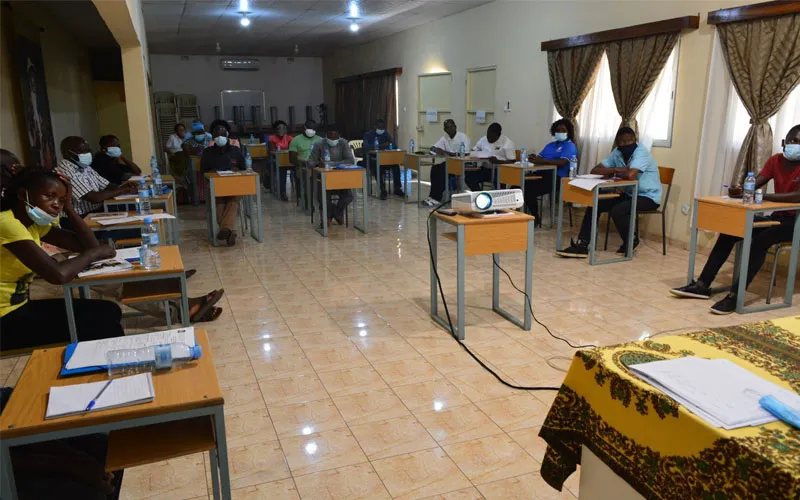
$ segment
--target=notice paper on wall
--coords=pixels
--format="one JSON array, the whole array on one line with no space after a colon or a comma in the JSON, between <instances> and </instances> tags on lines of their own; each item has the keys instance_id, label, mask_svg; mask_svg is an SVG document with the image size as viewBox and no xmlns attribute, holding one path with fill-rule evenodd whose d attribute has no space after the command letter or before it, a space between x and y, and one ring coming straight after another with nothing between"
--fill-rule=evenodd
<instances>
[{"instance_id":1,"label":"notice paper on wall","mask_svg":"<svg viewBox=\"0 0 800 500\"><path fill-rule=\"evenodd\" d=\"M477 110L476 113L476 123L481 124L487 123L486 122L486 111L484 110Z\"/></svg>"},{"instance_id":2,"label":"notice paper on wall","mask_svg":"<svg viewBox=\"0 0 800 500\"><path fill-rule=\"evenodd\" d=\"M427 110L426 113L426 121L430 123L433 123L438 121L438 111L436 110Z\"/></svg>"}]
</instances>

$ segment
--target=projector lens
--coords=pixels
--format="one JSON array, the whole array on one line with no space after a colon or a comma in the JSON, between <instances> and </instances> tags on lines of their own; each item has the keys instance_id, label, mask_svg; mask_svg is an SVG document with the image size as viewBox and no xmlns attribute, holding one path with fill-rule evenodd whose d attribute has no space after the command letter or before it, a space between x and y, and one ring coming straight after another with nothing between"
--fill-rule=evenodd
<instances>
[{"instance_id":1,"label":"projector lens","mask_svg":"<svg viewBox=\"0 0 800 500\"><path fill-rule=\"evenodd\" d=\"M480 210L486 210L490 208L492 204L492 198L490 194L483 192L477 195L475 199L475 203L476 207Z\"/></svg>"}]
</instances>

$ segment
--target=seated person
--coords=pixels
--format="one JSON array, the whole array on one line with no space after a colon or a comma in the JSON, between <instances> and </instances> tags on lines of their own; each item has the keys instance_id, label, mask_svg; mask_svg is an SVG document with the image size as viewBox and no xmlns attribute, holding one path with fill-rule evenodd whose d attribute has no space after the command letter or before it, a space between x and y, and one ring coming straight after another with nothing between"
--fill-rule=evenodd
<instances>
[{"instance_id":1,"label":"seated person","mask_svg":"<svg viewBox=\"0 0 800 500\"><path fill-rule=\"evenodd\" d=\"M574 127L570 121L562 118L556 121L551 125L550 132L555 141L548 143L538 155L534 154L529 156L529 161L538 165L557 165L556 173L557 177L556 190L560 189L560 179L569 176L569 159L578 155L577 147L574 143ZM552 171L538 171L535 175L540 175L543 179L526 181L524 191L526 205L529 211L536 219L537 226L541 226L538 210L538 198L543 194L550 193L552 184Z\"/></svg>"},{"instance_id":2,"label":"seated person","mask_svg":"<svg viewBox=\"0 0 800 500\"><path fill-rule=\"evenodd\" d=\"M208 147L211 143L212 138L211 134L205 132L203 123L199 121L194 121L191 125L191 131L184 140L182 146L183 151L187 156L192 155L197 156L203 154L204 149Z\"/></svg>"},{"instance_id":3,"label":"seated person","mask_svg":"<svg viewBox=\"0 0 800 500\"><path fill-rule=\"evenodd\" d=\"M268 143L268 147L269 153L280 151L285 151L289 150L293 137L287 133L288 129L288 125L283 120L278 120L272 125L276 130L275 134L270 135ZM280 167L276 181L279 187L280 196L282 201L289 201L286 192L286 175L288 171L291 171L294 178L294 169L291 167ZM295 179L295 185L297 185L296 178ZM273 157L270 153L270 159Z\"/></svg>"},{"instance_id":4,"label":"seated person","mask_svg":"<svg viewBox=\"0 0 800 500\"><path fill-rule=\"evenodd\" d=\"M182 122L175 125L174 134L171 134L164 148L168 156L169 166L169 172L176 180L176 182L183 184L182 181L185 175L186 166L185 164L186 156L183 151L183 140L188 137L185 125Z\"/></svg>"},{"instance_id":5,"label":"seated person","mask_svg":"<svg viewBox=\"0 0 800 500\"><path fill-rule=\"evenodd\" d=\"M331 162L338 164L355 164L355 158L347 140L341 138L336 125L329 125L326 130L326 140L316 142L311 151L308 161L308 168L325 167L325 152L329 153ZM344 225L344 217L345 211L354 198L350 188L340 190L327 190L327 208L328 226L330 227L332 220L336 220L339 225ZM332 205L332 195L338 195L338 201L336 205ZM318 193L318 198L322 205L321 184Z\"/></svg>"},{"instance_id":6,"label":"seated person","mask_svg":"<svg viewBox=\"0 0 800 500\"><path fill-rule=\"evenodd\" d=\"M783 141L783 153L776 154L768 159L756 180L756 189L764 187L770 180L774 181L775 194L764 194L764 201L800 203L800 124L792 127ZM750 284L764 263L768 249L774 244L792 241L796 212L787 211L773 213L769 219L780 222L780 225L754 229L751 243L746 286ZM720 234L698 279L686 286L669 290L673 295L684 298L710 299L711 295L710 287L720 269L730 255L733 248L742 238ZM729 293L725 297L710 308L712 313L722 315L735 312L739 282L734 282ZM730 189L728 194L733 198L742 198L742 188L738 186Z\"/></svg>"},{"instance_id":7,"label":"seated person","mask_svg":"<svg viewBox=\"0 0 800 500\"><path fill-rule=\"evenodd\" d=\"M453 157L458 156L462 143L464 146L465 155L471 150L471 143L470 139L466 134L457 131L456 123L451 119L446 119L443 124L444 134L431 149L432 153L442 156L449 156ZM439 205L443 200L443 195L447 180L445 161L433 166L431 170L431 188L429 196L422 203L429 207L434 207Z\"/></svg>"},{"instance_id":8,"label":"seated person","mask_svg":"<svg viewBox=\"0 0 800 500\"><path fill-rule=\"evenodd\" d=\"M133 162L125 158L122 154L118 137L111 135L105 135L100 138L99 143L100 149L94 154L93 158L92 167L95 171L112 184L121 184L134 175L141 175L141 169Z\"/></svg>"},{"instance_id":9,"label":"seated person","mask_svg":"<svg viewBox=\"0 0 800 500\"><path fill-rule=\"evenodd\" d=\"M471 191L479 191L483 189L484 182L491 182L493 178L492 175L494 165L512 163L516 162L516 151L514 143L507 137L502 134L502 126L498 123L492 123L487 130L487 134L478 140L472 150L478 152L489 154L487 161L491 167L482 166L476 170L467 171L465 175L465 182Z\"/></svg>"},{"instance_id":10,"label":"seated person","mask_svg":"<svg viewBox=\"0 0 800 500\"><path fill-rule=\"evenodd\" d=\"M656 210L661 202L662 188L657 163L645 147L638 145L635 133L630 127L623 127L618 130L615 140L616 147L611 154L593 169L591 173L602 175L607 178L619 178L629 180L638 180L637 212ZM627 192L618 197L598 200L598 215L610 211L610 217L623 241L616 253L626 255L632 204L632 197ZM577 241L572 241L569 247L556 252L560 257L577 258L587 258L592 220L592 207L587 207ZM638 228L634 227L634 249L639 245Z\"/></svg>"},{"instance_id":11,"label":"seated person","mask_svg":"<svg viewBox=\"0 0 800 500\"><path fill-rule=\"evenodd\" d=\"M228 144L228 138L230 131L230 125L225 120L215 120L210 127L213 138L213 144L204 151L201 162L201 169L202 173L229 170L239 170L245 168L245 161L240 148ZM239 196L216 197L216 215L220 230L216 236L218 240L225 240L229 246L234 246L236 239L235 231L237 212L240 200Z\"/></svg>"},{"instance_id":12,"label":"seated person","mask_svg":"<svg viewBox=\"0 0 800 500\"><path fill-rule=\"evenodd\" d=\"M388 199L386 180L380 177L376 167L376 161L375 150L388 150L393 143L393 139L386 129L385 122L383 119L376 119L372 130L368 131L364 136L361 154L357 150L357 155L364 158L365 164L369 166L370 171L374 173L377 183L380 188L380 197L382 201ZM401 184L400 169L400 165L382 165L380 174L383 174L387 169L391 169L393 177L394 187L394 194L398 196L405 196Z\"/></svg>"},{"instance_id":13,"label":"seated person","mask_svg":"<svg viewBox=\"0 0 800 500\"><path fill-rule=\"evenodd\" d=\"M0 149L0 199L5 196L6 189L10 182L13 176L23 168L19 159L14 153L4 149Z\"/></svg>"},{"instance_id":14,"label":"seated person","mask_svg":"<svg viewBox=\"0 0 800 500\"><path fill-rule=\"evenodd\" d=\"M316 131L317 125L315 121L311 120L307 120L304 126L305 128L303 133L296 136L291 140L289 148L289 154L290 162L296 167L304 170L307 166L307 162L309 158L313 145L323 140L322 138L318 136ZM297 183L298 191L301 192L305 189L303 180Z\"/></svg>"}]
</instances>

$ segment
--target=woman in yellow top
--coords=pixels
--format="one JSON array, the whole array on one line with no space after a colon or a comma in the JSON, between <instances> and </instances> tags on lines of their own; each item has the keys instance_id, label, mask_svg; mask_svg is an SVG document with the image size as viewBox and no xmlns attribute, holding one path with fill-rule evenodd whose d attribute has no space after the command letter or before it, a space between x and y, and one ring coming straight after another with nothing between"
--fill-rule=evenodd
<instances>
[{"instance_id":1,"label":"woman in yellow top","mask_svg":"<svg viewBox=\"0 0 800 500\"><path fill-rule=\"evenodd\" d=\"M25 168L13 178L4 198L0 219L0 346L4 351L66 342L70 340L64 299L29 300L29 286L35 276L39 275L49 283L59 285L69 282L92 262L113 257L115 250L98 242L90 229L73 208L71 186L66 179L38 167ZM102 300L81 299L73 301L73 309L80 340L93 340L124 335L121 323L121 309L116 303ZM77 257L58 263L41 248L42 241L70 251L79 252ZM61 229L57 222L62 210L70 220L76 232Z\"/></svg>"}]
</instances>

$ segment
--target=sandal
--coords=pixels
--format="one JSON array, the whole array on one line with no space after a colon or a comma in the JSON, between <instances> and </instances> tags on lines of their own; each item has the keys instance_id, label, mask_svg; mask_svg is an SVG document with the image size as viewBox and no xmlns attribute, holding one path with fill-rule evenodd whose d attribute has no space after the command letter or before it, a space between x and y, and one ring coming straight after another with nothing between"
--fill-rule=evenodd
<instances>
[{"instance_id":1,"label":"sandal","mask_svg":"<svg viewBox=\"0 0 800 500\"><path fill-rule=\"evenodd\" d=\"M203 302L199 310L194 315L190 317L190 321L192 324L201 320L198 318L203 318L224 295L224 289L221 289L213 291L201 299Z\"/></svg>"},{"instance_id":2,"label":"sandal","mask_svg":"<svg viewBox=\"0 0 800 500\"><path fill-rule=\"evenodd\" d=\"M187 280L197 273L196 269L190 269L185 272L185 277Z\"/></svg>"},{"instance_id":3,"label":"sandal","mask_svg":"<svg viewBox=\"0 0 800 500\"><path fill-rule=\"evenodd\" d=\"M220 316L222 312L222 308L218 307L213 307L205 313L202 317L198 318L196 322L211 322L215 320Z\"/></svg>"},{"instance_id":4,"label":"sandal","mask_svg":"<svg viewBox=\"0 0 800 500\"><path fill-rule=\"evenodd\" d=\"M231 236L232 232L230 229L222 229L218 232L217 236L217 240L226 240Z\"/></svg>"}]
</instances>

